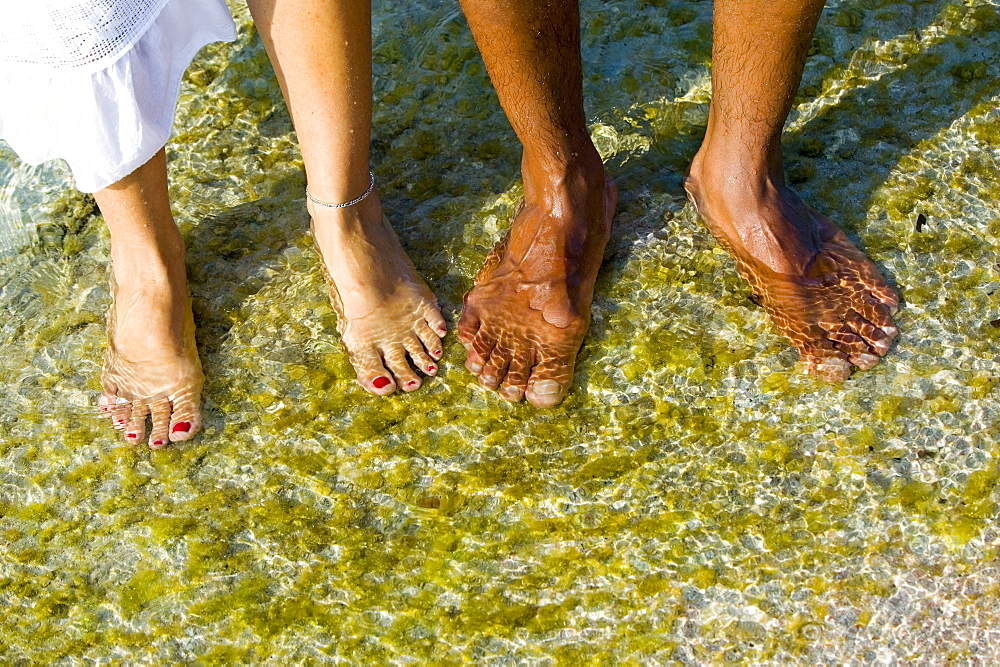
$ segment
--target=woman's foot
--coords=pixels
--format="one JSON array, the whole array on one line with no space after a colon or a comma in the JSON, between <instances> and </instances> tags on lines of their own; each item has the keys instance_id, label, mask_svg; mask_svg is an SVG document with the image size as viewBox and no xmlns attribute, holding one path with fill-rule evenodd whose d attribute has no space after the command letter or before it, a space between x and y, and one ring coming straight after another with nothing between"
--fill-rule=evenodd
<instances>
[{"instance_id":1,"label":"woman's foot","mask_svg":"<svg viewBox=\"0 0 1000 667\"><path fill-rule=\"evenodd\" d=\"M338 209L326 207L307 200L315 242L323 263L333 305L337 313L337 328L360 383L370 393L386 396L397 389L412 391L421 386L420 374L435 375L443 352L442 341L447 329L435 296L416 271L383 213L377 192L373 193L354 206Z\"/></svg>"},{"instance_id":2,"label":"woman's foot","mask_svg":"<svg viewBox=\"0 0 1000 667\"><path fill-rule=\"evenodd\" d=\"M195 342L195 328L186 284L182 241L178 232L174 238L164 240L164 247L140 253L113 248L112 304L108 314L108 344L102 375L101 409L110 414L114 427L122 432L129 443L142 442L146 433L146 416L151 420L148 441L149 448L160 449L168 443L188 440L201 429L200 395L204 380Z\"/></svg>"},{"instance_id":3,"label":"woman's foot","mask_svg":"<svg viewBox=\"0 0 1000 667\"><path fill-rule=\"evenodd\" d=\"M856 248L833 222L805 205L779 178L768 177L766 167L733 164L729 158L714 159L704 146L693 162L684 188L714 236L735 257L739 273L750 285L778 329L797 348L809 371L828 381L839 382L850 376L852 365L865 370L874 366L887 352L898 331L891 318L898 308L898 297L866 255Z\"/></svg>"},{"instance_id":4,"label":"woman's foot","mask_svg":"<svg viewBox=\"0 0 1000 667\"><path fill-rule=\"evenodd\" d=\"M201 428L200 395L204 380L195 342L194 325L186 282L183 241L171 214L168 195L165 152L162 148L146 163L121 180L94 194L111 233L112 280L112 305L108 314L108 345L102 375L101 410L110 415L115 428L121 430L129 442L140 442L146 434L146 416L152 418L148 445L157 450L168 443L191 439Z\"/></svg>"}]
</instances>

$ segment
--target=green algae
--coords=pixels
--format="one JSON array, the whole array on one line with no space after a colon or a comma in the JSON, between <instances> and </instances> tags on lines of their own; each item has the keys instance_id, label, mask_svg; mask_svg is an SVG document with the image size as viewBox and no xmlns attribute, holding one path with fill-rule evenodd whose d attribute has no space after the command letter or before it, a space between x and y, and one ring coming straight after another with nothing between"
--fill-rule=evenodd
<instances>
[{"instance_id":1,"label":"green algae","mask_svg":"<svg viewBox=\"0 0 1000 667\"><path fill-rule=\"evenodd\" d=\"M710 2L583 4L587 94L594 138L623 192L574 389L563 406L547 412L505 403L478 387L461 367L462 349L450 336L441 373L414 394L375 399L359 388L340 346L302 205L302 164L277 85L244 9L236 6L241 39L205 49L187 75L169 154L172 200L189 248L189 271L206 375L206 431L194 441L158 452L124 446L87 409L96 393L107 295L107 236L90 201L63 188L37 227L37 244L11 254L0 271L7 400L1 408L0 591L9 612L0 654L13 661L358 662L732 662L955 658L991 655L986 631L998 617L996 413L1000 303L996 88L997 8L978 2L836 2L823 18L788 129L789 178L812 205L836 218L902 290L901 337L884 364L834 389L808 378L683 198L678 182L707 122ZM404 7L375 6L375 170L388 215L454 324L464 291L520 200L516 146L457 8L430 2Z\"/></svg>"}]
</instances>

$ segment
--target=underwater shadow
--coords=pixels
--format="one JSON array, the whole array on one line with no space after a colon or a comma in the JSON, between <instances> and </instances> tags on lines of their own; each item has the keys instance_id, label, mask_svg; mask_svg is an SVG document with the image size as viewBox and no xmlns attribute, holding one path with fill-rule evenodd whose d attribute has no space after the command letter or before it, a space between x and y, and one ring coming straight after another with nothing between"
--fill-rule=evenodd
<instances>
[{"instance_id":1,"label":"underwater shadow","mask_svg":"<svg viewBox=\"0 0 1000 667\"><path fill-rule=\"evenodd\" d=\"M188 276L194 314L198 327L199 347L207 366L221 349L231 329L243 319L241 311L247 298L258 292L270 282L275 266L280 264L283 250L294 245L302 245L302 238L309 233L309 220L304 206L289 206L289 195L281 194L266 197L222 210L198 221L186 234ZM301 180L289 177L275 183L271 192L283 193L301 190Z\"/></svg>"},{"instance_id":2,"label":"underwater shadow","mask_svg":"<svg viewBox=\"0 0 1000 667\"><path fill-rule=\"evenodd\" d=\"M934 137L979 104L1000 93L1000 81L955 65L948 68L949 56L966 50L969 38L967 34L950 34L940 42L913 55L893 71L868 84L848 91L835 103L826 107L801 127L784 133L786 168L791 183L812 200L821 183L825 191L823 199L840 203L837 209L827 211L857 244L859 228L875 201L875 196L901 162L921 143ZM916 113L911 113L906 99L900 99L900 94L917 90ZM938 19L952 4L941 0L936 4L939 11L933 18ZM943 79L949 82L945 90L934 90L934 84ZM857 123L859 110L864 111L864 123ZM912 27L919 34L930 24ZM994 24L1000 22L994 9ZM839 138L853 137L845 143ZM865 184L859 192L858 183Z\"/></svg>"}]
</instances>

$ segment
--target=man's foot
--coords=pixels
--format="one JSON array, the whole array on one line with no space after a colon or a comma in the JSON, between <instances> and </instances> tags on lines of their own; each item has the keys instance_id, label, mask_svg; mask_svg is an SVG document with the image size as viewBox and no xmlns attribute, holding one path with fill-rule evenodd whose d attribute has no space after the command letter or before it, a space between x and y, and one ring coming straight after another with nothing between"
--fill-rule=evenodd
<instances>
[{"instance_id":1,"label":"man's foot","mask_svg":"<svg viewBox=\"0 0 1000 667\"><path fill-rule=\"evenodd\" d=\"M563 400L572 382L576 357L589 325L594 285L608 239L617 199L617 188L610 179L606 179L598 158L596 166L585 173L574 173L545 181L552 185L538 188L539 179L525 178L525 199L504 239L491 251L465 299L457 335L467 350L466 367L479 378L480 385L498 391L505 400L518 401L525 397L535 408L553 407Z\"/></svg>"},{"instance_id":2,"label":"man's foot","mask_svg":"<svg viewBox=\"0 0 1000 667\"><path fill-rule=\"evenodd\" d=\"M898 331L891 318L898 308L898 297L866 255L856 248L833 222L807 206L778 179L756 179L757 170L712 161L700 152L693 162L685 184L688 195L714 236L735 257L739 273L750 285L778 329L797 348L809 371L827 381L838 382L850 376L852 364L864 370L873 367L887 352Z\"/></svg>"},{"instance_id":3,"label":"man's foot","mask_svg":"<svg viewBox=\"0 0 1000 667\"><path fill-rule=\"evenodd\" d=\"M99 402L102 411L109 414L115 428L123 432L128 442L137 443L145 437L146 417L150 416L152 424L148 441L149 448L160 449L168 443L190 439L201 429L200 396L204 380L195 342L195 330L184 272L183 248L178 234L176 240L180 249L165 266L149 258L144 267L120 258L115 260L111 284L113 301L108 314L108 344L102 375L103 392Z\"/></svg>"},{"instance_id":4,"label":"man's foot","mask_svg":"<svg viewBox=\"0 0 1000 667\"><path fill-rule=\"evenodd\" d=\"M314 239L323 263L333 305L338 315L337 328L362 387L376 395L390 394L398 387L405 391L416 390L422 383L410 364L426 375L435 375L443 350L441 340L448 331L436 298L416 271L383 213L377 193L373 193L361 202L348 208L334 209L308 202L308 209L312 217Z\"/></svg>"}]
</instances>

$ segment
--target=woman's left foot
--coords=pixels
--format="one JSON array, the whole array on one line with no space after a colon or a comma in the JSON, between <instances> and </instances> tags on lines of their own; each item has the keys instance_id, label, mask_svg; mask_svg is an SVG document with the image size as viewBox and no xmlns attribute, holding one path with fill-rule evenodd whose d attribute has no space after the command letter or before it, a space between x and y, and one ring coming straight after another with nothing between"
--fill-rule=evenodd
<instances>
[{"instance_id":1,"label":"woman's left foot","mask_svg":"<svg viewBox=\"0 0 1000 667\"><path fill-rule=\"evenodd\" d=\"M360 202L347 208L330 208L308 201L307 206L312 219L314 239L323 263L333 305L338 315L337 328L361 385L372 394L387 395L399 388L408 392L419 388L422 382L420 374L431 376L436 374L443 349L441 340L447 331L436 297L417 272L383 213L376 191Z\"/></svg>"}]
</instances>

